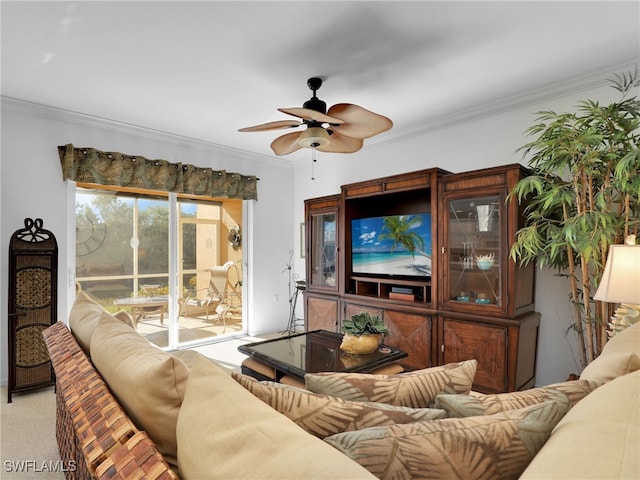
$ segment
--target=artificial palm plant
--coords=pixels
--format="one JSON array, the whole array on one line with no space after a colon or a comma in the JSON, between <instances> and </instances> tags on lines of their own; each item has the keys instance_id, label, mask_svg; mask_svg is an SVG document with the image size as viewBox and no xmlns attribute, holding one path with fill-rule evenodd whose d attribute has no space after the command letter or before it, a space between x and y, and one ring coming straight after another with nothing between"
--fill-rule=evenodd
<instances>
[{"instance_id":1,"label":"artificial palm plant","mask_svg":"<svg viewBox=\"0 0 640 480\"><path fill-rule=\"evenodd\" d=\"M601 278L609 245L623 242L627 235L637 233L640 214L640 155L638 149L640 138L640 101L631 94L640 84L637 68L635 72L615 76L610 85L622 94L620 100L605 106L591 100L581 101L575 113L538 112L538 122L526 131L536 138L520 149L528 159L533 174L520 181L509 195L508 200L516 199L525 206L525 226L518 231L516 242L511 249L511 257L522 264L535 262L539 265L555 268L569 281L574 317L572 328L576 334L580 364L583 368L598 355L607 338L606 328L611 306L593 301L592 296Z\"/></svg>"}]
</instances>

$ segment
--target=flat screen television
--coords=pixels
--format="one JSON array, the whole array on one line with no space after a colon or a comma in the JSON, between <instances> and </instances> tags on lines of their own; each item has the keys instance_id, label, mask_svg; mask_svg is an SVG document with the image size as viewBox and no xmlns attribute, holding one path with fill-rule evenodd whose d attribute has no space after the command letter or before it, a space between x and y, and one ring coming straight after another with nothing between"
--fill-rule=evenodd
<instances>
[{"instance_id":1,"label":"flat screen television","mask_svg":"<svg viewBox=\"0 0 640 480\"><path fill-rule=\"evenodd\" d=\"M353 274L385 275L403 277L418 277L422 278L431 276L431 213L422 213L420 214L397 215L352 219L351 223L352 253L352 270Z\"/></svg>"}]
</instances>

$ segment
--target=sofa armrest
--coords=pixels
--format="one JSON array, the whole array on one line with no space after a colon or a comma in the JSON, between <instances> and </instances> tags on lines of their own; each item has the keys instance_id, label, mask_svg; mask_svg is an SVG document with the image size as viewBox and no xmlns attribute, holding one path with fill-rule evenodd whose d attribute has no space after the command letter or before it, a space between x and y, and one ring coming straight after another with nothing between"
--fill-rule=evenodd
<instances>
[{"instance_id":1,"label":"sofa armrest","mask_svg":"<svg viewBox=\"0 0 640 480\"><path fill-rule=\"evenodd\" d=\"M151 441L136 428L110 391L108 387L65 324L58 322L42 332L56 376L56 437L61 458L68 469L73 469L72 478L97 478L96 472L108 461L109 468L102 469L109 472L109 478L118 478L118 468L125 465L122 461L109 460L118 451L121 455L127 448L136 455L139 450L130 447L141 444L141 438L146 438L145 451L155 447ZM144 453L143 458L146 462L144 468L154 472L170 471L166 477L160 476L150 478L176 478L168 465L160 455L155 456ZM127 461L127 468L133 468L131 461Z\"/></svg>"},{"instance_id":2,"label":"sofa armrest","mask_svg":"<svg viewBox=\"0 0 640 480\"><path fill-rule=\"evenodd\" d=\"M116 478L143 478L147 480L167 480L178 479L177 475L171 470L154 444L144 431L139 431L124 444L120 446L103 462L96 469L96 478L100 480L112 480Z\"/></svg>"}]
</instances>

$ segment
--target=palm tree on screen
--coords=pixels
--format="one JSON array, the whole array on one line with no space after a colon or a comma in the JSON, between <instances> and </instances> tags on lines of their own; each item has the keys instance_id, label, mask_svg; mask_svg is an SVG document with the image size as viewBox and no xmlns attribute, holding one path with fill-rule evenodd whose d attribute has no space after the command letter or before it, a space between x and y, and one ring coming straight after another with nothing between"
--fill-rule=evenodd
<instances>
[{"instance_id":1,"label":"palm tree on screen","mask_svg":"<svg viewBox=\"0 0 640 480\"><path fill-rule=\"evenodd\" d=\"M399 244L408 249L414 259L416 253L429 258L431 256L424 251L425 246L423 238L413 230L423 224L420 217L408 215L401 215L399 216L392 216L384 217L382 232L379 236L379 240L389 239L393 242L391 249L393 252Z\"/></svg>"}]
</instances>

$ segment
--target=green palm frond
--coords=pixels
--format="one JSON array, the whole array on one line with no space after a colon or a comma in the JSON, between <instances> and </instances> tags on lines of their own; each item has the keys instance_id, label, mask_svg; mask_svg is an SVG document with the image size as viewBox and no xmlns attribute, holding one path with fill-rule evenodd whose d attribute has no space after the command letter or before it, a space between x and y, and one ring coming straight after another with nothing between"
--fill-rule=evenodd
<instances>
[{"instance_id":1,"label":"green palm frond","mask_svg":"<svg viewBox=\"0 0 640 480\"><path fill-rule=\"evenodd\" d=\"M385 216L383 222L383 232L379 235L378 239L388 239L392 241L392 252L400 245L404 246L414 257L416 253L426 256L430 256L424 251L425 247L424 239L412 230L421 225L422 220L417 216L407 215Z\"/></svg>"}]
</instances>

